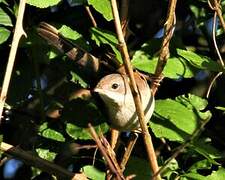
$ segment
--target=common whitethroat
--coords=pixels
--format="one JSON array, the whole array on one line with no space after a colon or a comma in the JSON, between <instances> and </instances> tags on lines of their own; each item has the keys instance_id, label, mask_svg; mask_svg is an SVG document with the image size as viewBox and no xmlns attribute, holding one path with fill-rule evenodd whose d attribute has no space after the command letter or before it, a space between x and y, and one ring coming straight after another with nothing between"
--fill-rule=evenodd
<instances>
[{"instance_id":1,"label":"common whitethroat","mask_svg":"<svg viewBox=\"0 0 225 180\"><path fill-rule=\"evenodd\" d=\"M120 131L127 131L136 130L140 128L135 106L133 98L129 84L129 79L127 75L123 73L115 73L107 75L100 80L94 90L94 92L98 93L100 97L103 101L105 105L111 127ZM84 71L88 70L91 71L85 74L89 78L91 73L97 73L99 68L99 59L87 52L77 46L74 46L69 42L58 32L56 28L46 23L42 22L37 30L39 35L45 39L51 44L57 48L60 52L65 53L68 57L76 62L81 65ZM144 110L146 123L148 122L152 115L155 106L154 97L148 84L144 76L137 72L134 72L135 79L141 100L142 106Z\"/></svg>"},{"instance_id":2,"label":"common whitethroat","mask_svg":"<svg viewBox=\"0 0 225 180\"><path fill-rule=\"evenodd\" d=\"M93 91L98 93L105 104L107 111L111 127L120 131L127 131L136 130L140 128L135 106L133 98L129 84L129 79L127 75L121 74L111 74L102 78L98 83ZM142 75L137 72L134 72L134 75L143 108L144 110L146 124L150 119L154 110L155 103L154 101L154 97L148 84L146 80Z\"/></svg>"}]
</instances>

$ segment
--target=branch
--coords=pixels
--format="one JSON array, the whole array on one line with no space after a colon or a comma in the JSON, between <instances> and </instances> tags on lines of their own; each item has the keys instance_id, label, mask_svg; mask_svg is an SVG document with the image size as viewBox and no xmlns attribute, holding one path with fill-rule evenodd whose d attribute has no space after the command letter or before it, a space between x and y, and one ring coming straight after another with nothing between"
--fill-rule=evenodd
<instances>
[{"instance_id":1,"label":"branch","mask_svg":"<svg viewBox=\"0 0 225 180\"><path fill-rule=\"evenodd\" d=\"M170 55L169 50L169 46L171 38L172 38L175 21L175 11L177 0L170 0L168 10L166 23L164 25L164 35L159 57L157 65L155 72L155 77L156 77L152 84L152 88L153 94L155 94L157 90L159 85L159 81L163 80L162 79L162 73L165 66ZM156 80L159 79L161 80Z\"/></svg>"},{"instance_id":2,"label":"branch","mask_svg":"<svg viewBox=\"0 0 225 180\"><path fill-rule=\"evenodd\" d=\"M112 154L109 154L109 150L108 152L107 149L103 144L99 138L95 130L91 124L89 122L88 127L89 127L89 131L92 137L96 143L99 149L106 161L109 167L109 168L114 175L115 175L117 180L123 180L125 179L122 173L121 169L120 169L115 157L112 157ZM107 140L103 139L104 144L107 142L105 141ZM107 146L109 146L109 143L107 143ZM113 151L112 149L111 153Z\"/></svg>"},{"instance_id":3,"label":"branch","mask_svg":"<svg viewBox=\"0 0 225 180\"><path fill-rule=\"evenodd\" d=\"M213 38L213 42L217 55L218 55L219 61L222 67L224 67L224 63L218 47L217 45L216 38L216 21L218 12L217 14L215 9L215 11L213 21L213 30L212 34ZM223 74L223 72L218 72L212 79L207 90L206 97L207 98L209 98L209 95L211 91L212 87L215 82L217 78ZM211 6L210 3L209 6Z\"/></svg>"},{"instance_id":4,"label":"branch","mask_svg":"<svg viewBox=\"0 0 225 180\"><path fill-rule=\"evenodd\" d=\"M211 9L214 10L219 18L221 24L223 28L224 33L225 31L225 24L222 13L221 8L221 4L220 6L221 0L213 0L213 2L213 4L211 4L211 2L212 0L211 1L209 0L208 1L208 3Z\"/></svg>"},{"instance_id":5,"label":"branch","mask_svg":"<svg viewBox=\"0 0 225 180\"><path fill-rule=\"evenodd\" d=\"M29 164L51 174L66 178L73 178L75 174L51 162L33 155L33 154L28 153L25 151L19 148L13 146L4 142L3 141L0 145L1 152L2 151L3 151L7 154L12 155L12 156L22 160L23 161L25 161L25 163Z\"/></svg>"},{"instance_id":6,"label":"branch","mask_svg":"<svg viewBox=\"0 0 225 180\"><path fill-rule=\"evenodd\" d=\"M24 13L25 10L26 0L21 0L19 6L18 15L15 28L15 32L13 36L12 46L10 52L5 74L2 87L0 98L0 122L1 124L2 115L4 107L4 106L7 96L9 85L12 73L16 55L18 47L19 42L22 36L24 35L26 36L22 26Z\"/></svg>"},{"instance_id":7,"label":"branch","mask_svg":"<svg viewBox=\"0 0 225 180\"><path fill-rule=\"evenodd\" d=\"M153 172L153 174L157 172L158 170L158 166L156 156L155 154L153 145L150 134L149 134L145 119L145 117L137 87L135 80L132 66L130 62L130 58L128 52L127 46L125 42L121 26L118 10L116 0L111 0L112 9L113 13L115 26L118 38L121 53L123 57L123 62L127 73L130 80L130 84L131 91L133 96L136 109L140 125L142 130L142 134L144 139L145 144L147 153L148 154L149 162ZM160 176L156 177L160 179Z\"/></svg>"},{"instance_id":8,"label":"branch","mask_svg":"<svg viewBox=\"0 0 225 180\"><path fill-rule=\"evenodd\" d=\"M90 19L92 23L93 27L97 27L97 24L93 15L92 14L92 13L88 5L85 5L86 12L87 12Z\"/></svg>"}]
</instances>

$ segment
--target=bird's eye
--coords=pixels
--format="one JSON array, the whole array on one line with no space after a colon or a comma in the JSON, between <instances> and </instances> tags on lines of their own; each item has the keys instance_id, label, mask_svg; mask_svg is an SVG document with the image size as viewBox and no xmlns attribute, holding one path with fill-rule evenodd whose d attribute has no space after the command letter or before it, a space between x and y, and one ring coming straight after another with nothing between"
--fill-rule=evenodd
<instances>
[{"instance_id":1,"label":"bird's eye","mask_svg":"<svg viewBox=\"0 0 225 180\"><path fill-rule=\"evenodd\" d=\"M111 89L117 89L119 86L119 84L115 83L113 83L111 87L113 88Z\"/></svg>"}]
</instances>

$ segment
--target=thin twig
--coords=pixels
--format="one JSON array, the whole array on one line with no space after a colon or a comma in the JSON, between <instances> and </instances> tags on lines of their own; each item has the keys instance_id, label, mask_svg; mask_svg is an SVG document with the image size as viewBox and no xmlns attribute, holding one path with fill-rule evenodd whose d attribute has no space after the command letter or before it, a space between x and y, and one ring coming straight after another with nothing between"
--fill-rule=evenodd
<instances>
[{"instance_id":1,"label":"thin twig","mask_svg":"<svg viewBox=\"0 0 225 180\"><path fill-rule=\"evenodd\" d=\"M157 172L158 171L158 167L157 160L155 154L153 145L150 134L149 134L145 119L145 117L143 109L135 80L132 66L130 62L130 58L128 52L127 46L125 42L122 30L118 11L117 4L116 0L111 0L112 9L113 13L115 26L119 43L121 53L122 53L124 65L127 73L130 80L130 86L131 90L134 100L137 113L139 121L142 131L142 133L144 140L148 156L150 165L152 169L153 174ZM159 174L157 178L161 179Z\"/></svg>"},{"instance_id":2,"label":"thin twig","mask_svg":"<svg viewBox=\"0 0 225 180\"><path fill-rule=\"evenodd\" d=\"M23 18L25 9L26 1L27 0L21 0L19 6L18 15L15 28L15 32L13 36L12 46L10 52L5 74L2 87L0 99L0 122L1 124L2 115L4 106L7 96L9 86L13 69L16 55L18 47L19 42L22 36L25 35L26 37L26 35L23 29Z\"/></svg>"},{"instance_id":3,"label":"thin twig","mask_svg":"<svg viewBox=\"0 0 225 180\"><path fill-rule=\"evenodd\" d=\"M132 134L131 135L131 136L129 140L129 143L125 152L123 156L122 160L120 164L120 166L123 172L125 169L125 167L128 161L131 154L133 148L137 140L139 135L137 134L139 133L134 133Z\"/></svg>"},{"instance_id":4,"label":"thin twig","mask_svg":"<svg viewBox=\"0 0 225 180\"><path fill-rule=\"evenodd\" d=\"M5 152L5 153L10 155L23 161L28 164L38 168L42 170L51 174L58 175L56 176L70 178L74 177L75 174L51 162L44 159L38 157L32 154L26 152L19 148L13 146L4 142L3 141L0 145L0 147L1 151Z\"/></svg>"},{"instance_id":5,"label":"thin twig","mask_svg":"<svg viewBox=\"0 0 225 180\"><path fill-rule=\"evenodd\" d=\"M224 33L225 31L225 21L224 21L221 9L221 4L220 6L221 0L213 0L213 5L210 0L208 0L209 7L216 12L219 18L221 24L223 28Z\"/></svg>"},{"instance_id":6,"label":"thin twig","mask_svg":"<svg viewBox=\"0 0 225 180\"><path fill-rule=\"evenodd\" d=\"M106 161L111 171L116 177L119 180L125 179L122 173L121 173L122 171L120 169L118 170L115 165L112 161L110 157L107 153L107 151L105 147L103 145L96 132L95 131L95 130L91 124L90 123L88 124L89 130L89 131L92 137L95 141L99 149Z\"/></svg>"},{"instance_id":7,"label":"thin twig","mask_svg":"<svg viewBox=\"0 0 225 180\"><path fill-rule=\"evenodd\" d=\"M121 24L124 38L125 37L126 37L127 28L128 22L128 14L129 4L129 0L122 0L121 3L121 9L120 13L121 17Z\"/></svg>"},{"instance_id":8,"label":"thin twig","mask_svg":"<svg viewBox=\"0 0 225 180\"><path fill-rule=\"evenodd\" d=\"M211 5L209 0L208 3L211 9L215 11L214 13L213 24L213 32L212 30L213 43L216 50L217 56L218 54L219 61L222 67L225 67L224 62L220 53L219 49L217 45L216 36L216 27L217 15L221 14L217 11L220 11L220 8L216 8L217 7L219 6L218 2L215 0L214 0L214 4L215 8ZM207 90L206 97L207 98L209 98L209 95L211 91L212 87L215 82L217 78L223 74L223 72L220 72L216 74L211 81ZM221 20L220 18L220 21L223 21L223 19ZM222 24L225 22L221 23L223 22L220 23Z\"/></svg>"},{"instance_id":9,"label":"thin twig","mask_svg":"<svg viewBox=\"0 0 225 180\"><path fill-rule=\"evenodd\" d=\"M170 41L172 37L174 28L175 18L175 11L177 0L170 0L168 9L167 18L166 22L164 26L164 35L162 44L158 61L157 66L155 71L155 75L156 79L161 77L162 75L163 70L165 66L170 55L169 51L169 47ZM159 82L155 83L153 81L152 86L152 90L154 95L155 94L158 88L158 86Z\"/></svg>"},{"instance_id":10,"label":"thin twig","mask_svg":"<svg viewBox=\"0 0 225 180\"><path fill-rule=\"evenodd\" d=\"M92 23L93 27L97 27L97 24L93 15L92 14L90 9L89 6L86 5L85 8Z\"/></svg>"}]
</instances>

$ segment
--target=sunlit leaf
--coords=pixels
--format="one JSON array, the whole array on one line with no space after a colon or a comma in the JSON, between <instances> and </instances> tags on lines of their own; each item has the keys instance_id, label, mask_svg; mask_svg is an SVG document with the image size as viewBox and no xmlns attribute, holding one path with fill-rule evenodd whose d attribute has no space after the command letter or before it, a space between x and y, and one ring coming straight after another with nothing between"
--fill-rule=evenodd
<instances>
[{"instance_id":1,"label":"sunlit leaf","mask_svg":"<svg viewBox=\"0 0 225 180\"><path fill-rule=\"evenodd\" d=\"M91 28L92 37L90 38L95 41L98 46L102 45L100 44L105 44L110 46L115 54L118 61L119 60L122 64L122 57L119 50L117 49L118 43L117 37L110 31L103 30L98 28Z\"/></svg>"},{"instance_id":2,"label":"sunlit leaf","mask_svg":"<svg viewBox=\"0 0 225 180\"><path fill-rule=\"evenodd\" d=\"M12 27L13 26L11 20L10 16L8 16L8 15L1 7L0 10L0 24L6 26L11 26Z\"/></svg>"},{"instance_id":3,"label":"sunlit leaf","mask_svg":"<svg viewBox=\"0 0 225 180\"><path fill-rule=\"evenodd\" d=\"M86 41L81 34L76 31L65 25L64 25L59 29L58 30L60 33L61 34L66 38L70 40L76 45L88 51L92 50L91 49L91 48L87 43Z\"/></svg>"},{"instance_id":4,"label":"sunlit leaf","mask_svg":"<svg viewBox=\"0 0 225 180\"><path fill-rule=\"evenodd\" d=\"M105 176L106 176L105 172L103 172L99 170L95 167L90 165L87 165L83 167L82 170L87 177L94 180L105 180Z\"/></svg>"},{"instance_id":5,"label":"sunlit leaf","mask_svg":"<svg viewBox=\"0 0 225 180\"><path fill-rule=\"evenodd\" d=\"M27 0L27 4L29 4L35 6L39 8L47 8L48 7L57 5L61 0L47 0L49 1L43 0Z\"/></svg>"},{"instance_id":6,"label":"sunlit leaf","mask_svg":"<svg viewBox=\"0 0 225 180\"><path fill-rule=\"evenodd\" d=\"M47 160L52 161L55 159L56 153L52 152L47 149L37 148L36 151L40 157Z\"/></svg>"},{"instance_id":7,"label":"sunlit leaf","mask_svg":"<svg viewBox=\"0 0 225 180\"><path fill-rule=\"evenodd\" d=\"M191 64L196 67L200 69L208 70L217 72L224 71L224 69L220 64L215 61L214 61L208 57L204 56L201 56L191 51L184 50L180 49L177 49L177 51L178 55L179 55L185 59Z\"/></svg>"},{"instance_id":8,"label":"sunlit leaf","mask_svg":"<svg viewBox=\"0 0 225 180\"><path fill-rule=\"evenodd\" d=\"M154 114L150 122L151 127L153 131L157 137L163 137L168 139L172 141L180 141L182 142L188 139L195 129L199 127L201 119L205 119L209 120L211 116L210 111L200 112L205 108L207 104L206 100L196 96L192 95L188 95L187 97L183 96L179 96L174 100L170 99L160 100L156 100L156 106Z\"/></svg>"},{"instance_id":9,"label":"sunlit leaf","mask_svg":"<svg viewBox=\"0 0 225 180\"><path fill-rule=\"evenodd\" d=\"M167 61L167 63L163 71L163 75L166 77L174 79L179 79L180 77L189 78L193 77L194 75L194 68L191 68L190 65L188 65L184 59L175 57L170 57ZM153 74L155 71L158 60L158 57L155 57L148 53L152 50L151 44L144 44L141 49L136 51L132 59L132 63L134 67L142 71Z\"/></svg>"},{"instance_id":10,"label":"sunlit leaf","mask_svg":"<svg viewBox=\"0 0 225 180\"><path fill-rule=\"evenodd\" d=\"M39 128L40 135L47 138L52 139L56 141L64 142L65 140L64 136L59 132L55 130L48 127L47 124L48 123L43 123Z\"/></svg>"},{"instance_id":11,"label":"sunlit leaf","mask_svg":"<svg viewBox=\"0 0 225 180\"><path fill-rule=\"evenodd\" d=\"M93 6L95 9L97 11L102 14L107 21L109 21L113 19L112 10L110 2L110 0L88 0L88 4Z\"/></svg>"},{"instance_id":12,"label":"sunlit leaf","mask_svg":"<svg viewBox=\"0 0 225 180\"><path fill-rule=\"evenodd\" d=\"M3 27L0 27L0 44L4 43L9 37L11 33L10 31Z\"/></svg>"}]
</instances>

